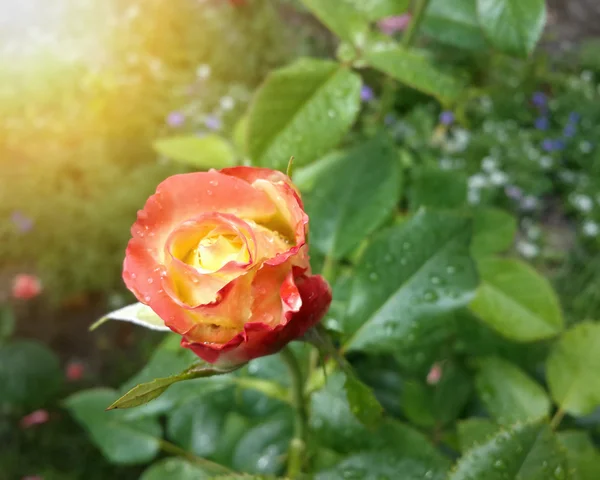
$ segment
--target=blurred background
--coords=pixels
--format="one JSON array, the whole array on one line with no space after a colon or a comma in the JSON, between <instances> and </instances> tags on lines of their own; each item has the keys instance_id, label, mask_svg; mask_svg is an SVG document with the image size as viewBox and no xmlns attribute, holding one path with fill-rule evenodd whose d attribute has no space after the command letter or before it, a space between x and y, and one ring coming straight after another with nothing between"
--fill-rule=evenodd
<instances>
[{"instance_id":1,"label":"blurred background","mask_svg":"<svg viewBox=\"0 0 600 480\"><path fill-rule=\"evenodd\" d=\"M0 480L11 480L36 475L45 479L136 478L142 467L111 466L60 406L60 399L83 387L118 384L138 370L161 337L126 325L109 325L90 335L87 328L103 314L134 301L124 287L119 274L134 215L163 178L192 168L162 150L158 139L178 134L218 135L235 144L240 119L259 84L270 71L300 56L334 57L336 39L295 0L0 0L0 343L0 408ZM470 83L470 92L453 111L444 111L432 99L406 87L386 88L379 73L363 69L362 111L352 136L361 136L382 128L395 138L409 179L404 209L412 210L421 205L494 205L510 211L518 218L518 235L513 249L553 280L568 318L598 318L600 313L600 5L594 0L551 0L543 42L529 59L516 59L490 50L477 30L453 33L453 20L441 1L433 1L418 41ZM384 33L401 36L407 22L399 18L379 26ZM31 385L15 377L15 364L31 375Z\"/></svg>"}]
</instances>

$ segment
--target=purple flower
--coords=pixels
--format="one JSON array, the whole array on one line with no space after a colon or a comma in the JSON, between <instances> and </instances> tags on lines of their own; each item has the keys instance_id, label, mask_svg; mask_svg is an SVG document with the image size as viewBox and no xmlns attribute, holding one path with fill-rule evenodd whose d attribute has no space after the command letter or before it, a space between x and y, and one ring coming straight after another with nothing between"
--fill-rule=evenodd
<instances>
[{"instance_id":1,"label":"purple flower","mask_svg":"<svg viewBox=\"0 0 600 480\"><path fill-rule=\"evenodd\" d=\"M578 113L576 112L572 112L569 114L568 121L570 124L574 124L578 123L581 117L582 116Z\"/></svg>"},{"instance_id":2,"label":"purple flower","mask_svg":"<svg viewBox=\"0 0 600 480\"><path fill-rule=\"evenodd\" d=\"M541 92L538 91L533 94L532 99L532 103L537 107L541 109L545 107L547 103L547 97L545 93Z\"/></svg>"},{"instance_id":3,"label":"purple flower","mask_svg":"<svg viewBox=\"0 0 600 480\"><path fill-rule=\"evenodd\" d=\"M547 130L549 127L549 120L547 117L543 116L542 117L538 117L535 122L535 128L539 130Z\"/></svg>"},{"instance_id":4,"label":"purple flower","mask_svg":"<svg viewBox=\"0 0 600 480\"><path fill-rule=\"evenodd\" d=\"M548 139L548 138L544 140L543 141L541 145L542 149L547 152L553 152L551 151L561 150L565 148L565 142L562 140L558 140Z\"/></svg>"},{"instance_id":5,"label":"purple flower","mask_svg":"<svg viewBox=\"0 0 600 480\"><path fill-rule=\"evenodd\" d=\"M174 128L182 126L185 122L185 117L183 113L176 111L170 113L167 117L166 121L169 126Z\"/></svg>"},{"instance_id":6,"label":"purple flower","mask_svg":"<svg viewBox=\"0 0 600 480\"><path fill-rule=\"evenodd\" d=\"M453 112L449 111L443 111L439 116L439 122L444 125L451 125L454 121L455 118Z\"/></svg>"},{"instance_id":7,"label":"purple flower","mask_svg":"<svg viewBox=\"0 0 600 480\"><path fill-rule=\"evenodd\" d=\"M569 138L573 137L575 135L576 131L576 126L572 123L568 123L565 127L563 131L563 133L564 137Z\"/></svg>"},{"instance_id":8,"label":"purple flower","mask_svg":"<svg viewBox=\"0 0 600 480\"><path fill-rule=\"evenodd\" d=\"M204 121L206 128L213 131L221 129L222 125L221 119L218 116L214 115L208 115L205 119Z\"/></svg>"},{"instance_id":9,"label":"purple flower","mask_svg":"<svg viewBox=\"0 0 600 480\"><path fill-rule=\"evenodd\" d=\"M387 17L382 19L378 22L378 26L381 32L389 36L393 35L398 32L403 31L407 27L410 22L411 18L411 14L405 14L403 15Z\"/></svg>"},{"instance_id":10,"label":"purple flower","mask_svg":"<svg viewBox=\"0 0 600 480\"><path fill-rule=\"evenodd\" d=\"M11 214L11 219L13 223L21 233L26 233L32 230L34 223L32 219L24 215L20 211L16 211Z\"/></svg>"},{"instance_id":11,"label":"purple flower","mask_svg":"<svg viewBox=\"0 0 600 480\"><path fill-rule=\"evenodd\" d=\"M372 101L375 97L373 90L368 86L367 85L363 85L361 89L361 94L360 92L361 100L364 102L368 102Z\"/></svg>"}]
</instances>

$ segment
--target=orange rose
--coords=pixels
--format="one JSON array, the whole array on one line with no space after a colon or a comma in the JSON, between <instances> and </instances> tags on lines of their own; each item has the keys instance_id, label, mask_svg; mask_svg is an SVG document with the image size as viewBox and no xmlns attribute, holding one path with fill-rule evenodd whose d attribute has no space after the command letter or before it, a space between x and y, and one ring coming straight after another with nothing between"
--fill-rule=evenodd
<instances>
[{"instance_id":1,"label":"orange rose","mask_svg":"<svg viewBox=\"0 0 600 480\"><path fill-rule=\"evenodd\" d=\"M331 302L331 290L323 277L310 275L307 239L308 221L299 194L287 176L277 171L261 168L238 167L221 170L172 176L161 183L138 215L127 249L123 272L124 282L141 302L149 306L171 330L183 336L182 346L189 348L206 361L223 365L233 365L276 352L292 340L301 336L321 319Z\"/></svg>"}]
</instances>

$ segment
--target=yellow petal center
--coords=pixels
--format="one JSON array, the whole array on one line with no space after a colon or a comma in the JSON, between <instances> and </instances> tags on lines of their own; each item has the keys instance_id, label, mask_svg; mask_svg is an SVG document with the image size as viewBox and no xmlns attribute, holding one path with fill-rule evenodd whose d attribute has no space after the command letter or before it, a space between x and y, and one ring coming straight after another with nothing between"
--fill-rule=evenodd
<instances>
[{"instance_id":1,"label":"yellow petal center","mask_svg":"<svg viewBox=\"0 0 600 480\"><path fill-rule=\"evenodd\" d=\"M214 272L220 270L223 266L232 261L240 263L247 263L249 260L249 253L241 239L237 236L233 235L217 235L205 237L200 241L193 257L194 261L192 265L203 270L205 272Z\"/></svg>"}]
</instances>

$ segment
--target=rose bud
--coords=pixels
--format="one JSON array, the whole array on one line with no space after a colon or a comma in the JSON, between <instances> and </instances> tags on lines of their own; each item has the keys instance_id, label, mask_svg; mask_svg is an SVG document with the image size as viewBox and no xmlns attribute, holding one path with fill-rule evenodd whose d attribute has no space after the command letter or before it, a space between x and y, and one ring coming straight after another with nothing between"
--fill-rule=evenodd
<instances>
[{"instance_id":1,"label":"rose bud","mask_svg":"<svg viewBox=\"0 0 600 480\"><path fill-rule=\"evenodd\" d=\"M70 381L77 381L84 377L85 370L85 366L80 362L76 361L72 361L67 364L65 370L65 374L66 378Z\"/></svg>"},{"instance_id":2,"label":"rose bud","mask_svg":"<svg viewBox=\"0 0 600 480\"><path fill-rule=\"evenodd\" d=\"M430 369L428 373L426 378L427 384L432 385L436 385L440 380L442 376L442 368L440 364L438 363L434 363Z\"/></svg>"},{"instance_id":3,"label":"rose bud","mask_svg":"<svg viewBox=\"0 0 600 480\"><path fill-rule=\"evenodd\" d=\"M14 298L26 300L32 299L40 294L42 290L42 284L37 276L26 274L19 274L14 277L12 288L12 295Z\"/></svg>"},{"instance_id":4,"label":"rose bud","mask_svg":"<svg viewBox=\"0 0 600 480\"><path fill-rule=\"evenodd\" d=\"M23 429L29 428L36 425L40 425L48 422L49 418L49 414L47 410L43 409L39 409L21 418L20 425Z\"/></svg>"},{"instance_id":5,"label":"rose bud","mask_svg":"<svg viewBox=\"0 0 600 480\"><path fill-rule=\"evenodd\" d=\"M171 330L182 336L182 346L190 349L205 361L223 366L237 365L258 357L275 353L291 341L300 337L323 317L331 301L331 288L321 276L311 274L307 245L308 221L299 193L285 174L264 168L236 167L223 170L176 175L163 181L138 214L126 252L123 273L125 283L141 302L149 306Z\"/></svg>"}]
</instances>

